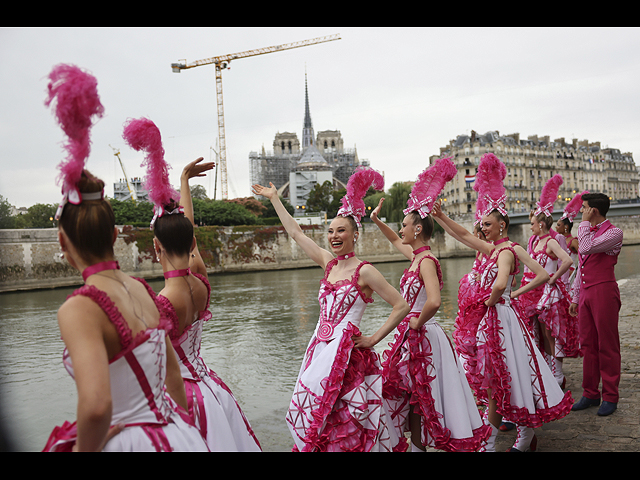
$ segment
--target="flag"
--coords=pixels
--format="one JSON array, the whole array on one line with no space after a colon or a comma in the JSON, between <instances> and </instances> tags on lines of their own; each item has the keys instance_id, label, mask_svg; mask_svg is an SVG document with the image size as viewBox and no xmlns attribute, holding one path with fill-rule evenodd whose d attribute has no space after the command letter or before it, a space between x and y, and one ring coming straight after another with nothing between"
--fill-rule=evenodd
<instances>
[{"instance_id":1,"label":"flag","mask_svg":"<svg viewBox=\"0 0 640 480\"><path fill-rule=\"evenodd\" d=\"M470 183L474 182L475 180L475 175L465 175L465 182Z\"/></svg>"}]
</instances>

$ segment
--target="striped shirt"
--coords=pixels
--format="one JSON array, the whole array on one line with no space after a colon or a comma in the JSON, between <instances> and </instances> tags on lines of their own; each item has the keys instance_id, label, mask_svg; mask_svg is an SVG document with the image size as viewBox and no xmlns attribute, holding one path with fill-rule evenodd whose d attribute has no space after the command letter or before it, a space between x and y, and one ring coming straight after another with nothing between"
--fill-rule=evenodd
<instances>
[{"instance_id":1,"label":"striped shirt","mask_svg":"<svg viewBox=\"0 0 640 480\"><path fill-rule=\"evenodd\" d=\"M579 224L578 233L579 246L578 250L580 255L586 255L598 253L604 253L608 255L618 255L621 250L623 238L623 234L622 230L616 227L611 228L602 235L595 237L595 235L599 229L607 220L592 228L590 222L584 220ZM571 302L577 304L579 300L581 269L581 263L579 260L578 265L578 269L570 292Z\"/></svg>"}]
</instances>

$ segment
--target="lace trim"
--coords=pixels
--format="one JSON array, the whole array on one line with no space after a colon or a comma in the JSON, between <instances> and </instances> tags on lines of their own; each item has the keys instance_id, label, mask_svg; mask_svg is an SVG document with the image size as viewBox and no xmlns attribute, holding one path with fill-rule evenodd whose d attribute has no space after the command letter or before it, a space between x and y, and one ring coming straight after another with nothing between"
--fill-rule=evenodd
<instances>
[{"instance_id":1,"label":"lace trim","mask_svg":"<svg viewBox=\"0 0 640 480\"><path fill-rule=\"evenodd\" d=\"M374 301L373 297L367 298L358 283L361 268L365 265L370 265L370 262L363 261L358 266L350 279L339 280L338 282L333 283L327 280L332 268L339 262L336 257L327 264L324 277L321 281L321 284L327 289L334 292L345 286L353 285L357 290L361 298L367 303L373 303ZM330 292L326 292L324 295L328 294Z\"/></svg>"}]
</instances>

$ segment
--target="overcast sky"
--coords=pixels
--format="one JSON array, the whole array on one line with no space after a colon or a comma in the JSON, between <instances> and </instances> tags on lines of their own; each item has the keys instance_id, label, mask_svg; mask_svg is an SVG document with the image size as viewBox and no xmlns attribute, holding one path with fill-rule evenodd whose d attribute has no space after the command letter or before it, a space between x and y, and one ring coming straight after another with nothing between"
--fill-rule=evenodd
<instances>
[{"instance_id":1,"label":"overcast sky","mask_svg":"<svg viewBox=\"0 0 640 480\"><path fill-rule=\"evenodd\" d=\"M234 61L223 73L223 82L230 198L250 196L248 155L252 151L271 150L275 132L295 132L302 139L305 67L308 75L310 107L314 130L340 129L346 148L357 147L359 156L385 175L387 189L396 181L414 180L432 156L459 134L497 130L502 134L518 132L523 139L530 135L585 139L640 156L640 30L636 28L355 28L349 27L217 28L4 28L0 28L0 165L0 194L13 205L28 207L36 203L58 203L61 188L55 183L65 138L51 111L44 106L48 73L57 63L71 63L89 71L98 79L98 89L106 114L92 129L92 151L86 167L107 182L106 194L113 197L113 183L124 176L111 147L118 148L129 177L146 175L140 165L143 155L130 149L122 139L122 126L127 118L149 117L161 130L174 185L178 185L181 167L199 156L209 159L216 144L217 128L214 68L211 64L172 74L170 63L183 59L190 61L340 33L341 40ZM212 180L199 178L198 182L213 196Z\"/></svg>"}]
</instances>

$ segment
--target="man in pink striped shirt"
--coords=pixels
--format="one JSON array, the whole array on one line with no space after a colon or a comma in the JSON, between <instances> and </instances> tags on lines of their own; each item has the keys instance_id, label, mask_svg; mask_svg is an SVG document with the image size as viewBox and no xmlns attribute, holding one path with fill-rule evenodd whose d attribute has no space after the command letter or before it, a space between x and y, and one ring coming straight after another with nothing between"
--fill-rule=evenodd
<instances>
[{"instance_id":1,"label":"man in pink striped shirt","mask_svg":"<svg viewBox=\"0 0 640 480\"><path fill-rule=\"evenodd\" d=\"M615 278L614 269L622 246L623 232L606 219L610 202L606 195L599 193L583 194L582 221L578 227L579 255L578 270L571 291L571 299L570 314L579 318L580 344L583 355L583 397L571 409L578 410L599 405L602 397L602 403L597 414L603 416L613 414L617 407L621 365L620 344L618 329L619 312L621 304L618 286ZM602 396L599 390L600 379L602 379Z\"/></svg>"}]
</instances>

